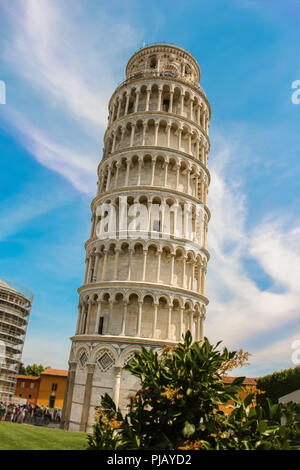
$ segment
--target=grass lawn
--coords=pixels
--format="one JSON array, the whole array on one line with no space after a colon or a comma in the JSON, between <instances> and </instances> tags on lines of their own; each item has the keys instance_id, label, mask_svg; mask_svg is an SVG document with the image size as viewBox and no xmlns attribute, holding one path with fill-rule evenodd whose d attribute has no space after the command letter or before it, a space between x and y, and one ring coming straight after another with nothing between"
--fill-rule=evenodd
<instances>
[{"instance_id":1,"label":"grass lawn","mask_svg":"<svg viewBox=\"0 0 300 470\"><path fill-rule=\"evenodd\" d=\"M72 432L23 424L4 422L0 422L0 450L84 450L87 446L87 434L83 433Z\"/></svg>"}]
</instances>

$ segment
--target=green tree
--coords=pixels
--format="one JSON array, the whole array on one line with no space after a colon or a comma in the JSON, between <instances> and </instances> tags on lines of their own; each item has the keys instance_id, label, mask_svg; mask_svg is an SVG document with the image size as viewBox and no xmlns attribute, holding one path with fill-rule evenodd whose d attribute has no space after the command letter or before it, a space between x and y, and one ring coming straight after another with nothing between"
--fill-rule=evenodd
<instances>
[{"instance_id":1,"label":"green tree","mask_svg":"<svg viewBox=\"0 0 300 470\"><path fill-rule=\"evenodd\" d=\"M277 403L279 398L287 394L295 391L300 388L300 365L292 368L286 369L269 374L259 378L258 381L258 386L260 390L265 391L266 395L273 401Z\"/></svg>"},{"instance_id":2,"label":"green tree","mask_svg":"<svg viewBox=\"0 0 300 470\"><path fill-rule=\"evenodd\" d=\"M231 369L236 359L240 364L241 353L236 351L230 352L225 348L219 352L219 343L213 347L206 338L201 346L199 342L192 343L191 333L187 332L183 344L165 347L160 358L152 349L147 350L143 348L125 368L141 380L141 388L132 398L132 409L123 417L111 398L106 393L102 398L100 407L96 408L97 420L92 433L88 438L90 448L107 450L142 449L146 450L173 449L218 449L300 449L300 439L299 416L294 409L280 405L273 405L270 400L262 396L249 395L244 402L239 398L238 392L243 390L244 377L236 378L230 386L225 386L222 377L227 368ZM229 418L218 409L218 404L224 405L230 401L233 410ZM280 422L285 419L285 425Z\"/></svg>"},{"instance_id":3,"label":"green tree","mask_svg":"<svg viewBox=\"0 0 300 470\"><path fill-rule=\"evenodd\" d=\"M34 363L34 364L26 366L24 369L24 365L22 369L23 371L22 373L20 372L22 375L33 376L40 376L42 372L43 372L47 369L51 367L50 366L46 366L46 367L41 364L39 365Z\"/></svg>"},{"instance_id":4,"label":"green tree","mask_svg":"<svg viewBox=\"0 0 300 470\"><path fill-rule=\"evenodd\" d=\"M20 363L19 365L19 369L18 371L19 375L26 375L26 371L23 363Z\"/></svg>"}]
</instances>

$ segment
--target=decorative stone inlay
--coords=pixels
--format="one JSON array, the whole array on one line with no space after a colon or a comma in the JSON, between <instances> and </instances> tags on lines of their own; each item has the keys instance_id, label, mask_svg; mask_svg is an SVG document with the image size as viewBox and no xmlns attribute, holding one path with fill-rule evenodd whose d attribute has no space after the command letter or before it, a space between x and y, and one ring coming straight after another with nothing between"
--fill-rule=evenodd
<instances>
[{"instance_id":1,"label":"decorative stone inlay","mask_svg":"<svg viewBox=\"0 0 300 470\"><path fill-rule=\"evenodd\" d=\"M102 372L106 372L115 364L115 360L113 356L110 352L108 349L101 351L101 353L99 357L98 357L96 361L99 367Z\"/></svg>"},{"instance_id":2,"label":"decorative stone inlay","mask_svg":"<svg viewBox=\"0 0 300 470\"><path fill-rule=\"evenodd\" d=\"M131 362L135 355L135 352L131 352L125 359L124 362L124 366L128 365L130 362L131 364Z\"/></svg>"},{"instance_id":3,"label":"decorative stone inlay","mask_svg":"<svg viewBox=\"0 0 300 470\"><path fill-rule=\"evenodd\" d=\"M88 358L86 353L84 352L83 351L82 355L81 355L79 360L81 368L84 368L87 362Z\"/></svg>"}]
</instances>

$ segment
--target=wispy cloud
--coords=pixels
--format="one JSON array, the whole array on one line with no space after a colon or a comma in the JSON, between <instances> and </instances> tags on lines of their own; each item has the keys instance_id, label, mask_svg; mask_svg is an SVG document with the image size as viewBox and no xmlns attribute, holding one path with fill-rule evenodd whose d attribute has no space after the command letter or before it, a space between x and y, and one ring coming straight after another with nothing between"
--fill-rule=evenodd
<instances>
[{"instance_id":1,"label":"wispy cloud","mask_svg":"<svg viewBox=\"0 0 300 470\"><path fill-rule=\"evenodd\" d=\"M130 48L136 40L136 33L130 25L117 23L112 27L105 23L105 14L99 15L100 23L94 37L86 35L86 30L70 20L71 10L64 10L63 4L54 0L17 0L13 2L4 1L12 29L12 37L4 53L5 57L31 85L46 93L48 99L54 99L56 103L75 116L96 126L98 130L107 125L107 98L113 82L113 78L110 63L114 58L109 55L109 41L117 36L120 42L124 39ZM95 44L99 39L103 40L102 48L95 51Z\"/></svg>"},{"instance_id":2,"label":"wispy cloud","mask_svg":"<svg viewBox=\"0 0 300 470\"><path fill-rule=\"evenodd\" d=\"M95 194L96 180L97 156L84 154L73 148L58 143L48 138L44 132L34 127L22 114L11 108L7 107L5 111L6 125L9 124L9 131L37 161L46 167L58 173L69 180L80 192Z\"/></svg>"},{"instance_id":3,"label":"wispy cloud","mask_svg":"<svg viewBox=\"0 0 300 470\"><path fill-rule=\"evenodd\" d=\"M217 150L213 158L211 169L212 182L210 190L209 204L212 214L209 230L208 242L211 259L208 269L208 296L211 300L207 318L207 335L214 340L223 339L225 344L234 347L250 346L252 355L252 364L262 370L265 365L261 363L273 346L281 338L277 348L286 348L291 334L290 329L294 329L300 317L300 288L298 280L300 275L300 221L289 225L283 213L279 211L264 219L249 232L246 228L247 213L247 200L241 185L237 185L231 174L231 165L235 151L226 140L222 138L222 150ZM245 260L251 258L270 281L271 286L264 290L256 281L254 271ZM290 345L287 351L281 351L284 358L290 362ZM268 365L272 364L273 359L269 358ZM293 366L288 361L285 366ZM286 340L282 339L282 335L287 336ZM287 332L282 333L283 327ZM243 176L241 172L240 183Z\"/></svg>"},{"instance_id":4,"label":"wispy cloud","mask_svg":"<svg viewBox=\"0 0 300 470\"><path fill-rule=\"evenodd\" d=\"M0 218L2 222L0 226L0 240L1 242L12 236L16 235L21 230L31 221L38 217L47 213L54 209L62 206L68 202L71 197L67 191L59 191L57 186L55 187L49 182L48 184L44 182L42 183L32 183L25 185L20 193L16 193L13 197L2 199L0 206Z\"/></svg>"},{"instance_id":5,"label":"wispy cloud","mask_svg":"<svg viewBox=\"0 0 300 470\"><path fill-rule=\"evenodd\" d=\"M83 22L72 21L72 14L85 15L85 2L77 1L75 9L73 2L67 1L63 3L56 0L16 0L12 2L4 0L1 7L5 13L8 27L6 46L2 53L2 57L10 67L15 77L27 82L32 94L32 106L22 107L19 102L11 105L15 110L6 108L3 114L9 123L16 139L42 164L64 176L80 191L94 193L95 189L95 168L100 159L101 137L107 124L107 105L109 97L117 80L118 62L123 51L136 46L137 32L127 22L125 18L114 21L99 7L95 9L95 18L89 21L89 35ZM74 139L74 129L80 129L81 139ZM86 155L86 147L94 150L94 154ZM60 130L60 121L65 129L65 135ZM44 115L38 110L44 108ZM92 181L91 176L92 171L94 176ZM32 109L36 106L37 112Z\"/></svg>"}]
</instances>

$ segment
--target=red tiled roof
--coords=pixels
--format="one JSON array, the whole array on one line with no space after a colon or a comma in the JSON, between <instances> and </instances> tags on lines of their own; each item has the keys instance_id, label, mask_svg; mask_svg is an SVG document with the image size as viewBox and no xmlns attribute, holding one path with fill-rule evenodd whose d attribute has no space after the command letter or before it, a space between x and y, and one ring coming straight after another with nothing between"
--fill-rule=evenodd
<instances>
[{"instance_id":1,"label":"red tiled roof","mask_svg":"<svg viewBox=\"0 0 300 470\"><path fill-rule=\"evenodd\" d=\"M68 370L56 369L49 368L42 372L41 376L42 375L49 375L58 376L67 377L68 375Z\"/></svg>"},{"instance_id":2,"label":"red tiled roof","mask_svg":"<svg viewBox=\"0 0 300 470\"><path fill-rule=\"evenodd\" d=\"M29 380L31 381L35 380L39 380L41 378L38 376L29 376L23 375L19 375L18 374L17 379L24 380Z\"/></svg>"},{"instance_id":3,"label":"red tiled roof","mask_svg":"<svg viewBox=\"0 0 300 470\"><path fill-rule=\"evenodd\" d=\"M257 379L255 378L247 378L247 376L244 380L243 385L249 385L256 386L257 384ZM225 385L226 384L230 384L237 378L235 377L224 376L222 379Z\"/></svg>"}]
</instances>

